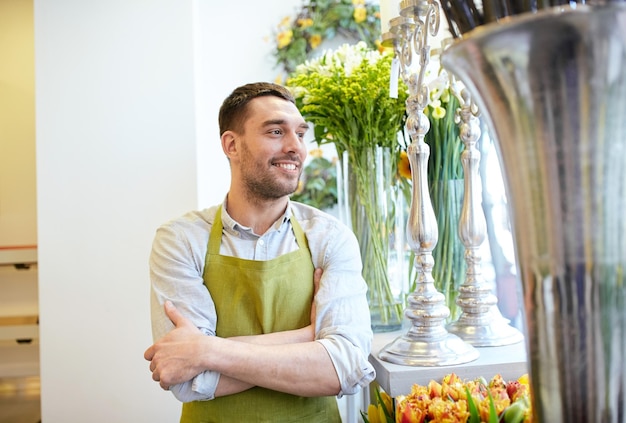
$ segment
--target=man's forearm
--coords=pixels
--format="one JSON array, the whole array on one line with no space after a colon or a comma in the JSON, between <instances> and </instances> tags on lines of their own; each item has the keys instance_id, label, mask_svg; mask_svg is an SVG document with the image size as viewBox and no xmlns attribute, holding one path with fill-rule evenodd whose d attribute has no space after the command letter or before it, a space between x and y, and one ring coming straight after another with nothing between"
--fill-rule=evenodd
<instances>
[{"instance_id":1,"label":"man's forearm","mask_svg":"<svg viewBox=\"0 0 626 423\"><path fill-rule=\"evenodd\" d=\"M314 336L314 330L312 325L300 329L273 333L259 335L231 337L229 339L241 342L260 345L276 345L312 341ZM215 392L215 397L225 396L238 393L247 390L255 385L221 374L220 379Z\"/></svg>"},{"instance_id":2,"label":"man's forearm","mask_svg":"<svg viewBox=\"0 0 626 423\"><path fill-rule=\"evenodd\" d=\"M331 360L322 344L315 342L296 343L280 345L270 345L248 344L244 346L238 341L216 337L205 337L205 352L202 356L203 367L219 372L221 375L252 385L303 396L325 396L338 394L340 390L340 383Z\"/></svg>"},{"instance_id":3,"label":"man's forearm","mask_svg":"<svg viewBox=\"0 0 626 423\"><path fill-rule=\"evenodd\" d=\"M215 391L215 397L220 397L239 393L249 389L253 387L254 385L235 379L229 377L225 375L220 375L220 378L217 387Z\"/></svg>"},{"instance_id":4,"label":"man's forearm","mask_svg":"<svg viewBox=\"0 0 626 423\"><path fill-rule=\"evenodd\" d=\"M309 342L314 340L314 328L312 324L303 328L293 330L256 335L242 336L231 337L227 339L259 345L275 345L296 343Z\"/></svg>"}]
</instances>

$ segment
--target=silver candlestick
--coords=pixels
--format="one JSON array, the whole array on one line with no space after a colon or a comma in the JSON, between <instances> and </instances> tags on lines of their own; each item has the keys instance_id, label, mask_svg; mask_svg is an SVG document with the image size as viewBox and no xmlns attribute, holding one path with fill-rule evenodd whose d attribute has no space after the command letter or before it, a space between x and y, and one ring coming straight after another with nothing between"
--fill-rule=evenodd
<instances>
[{"instance_id":1,"label":"silver candlestick","mask_svg":"<svg viewBox=\"0 0 626 423\"><path fill-rule=\"evenodd\" d=\"M447 326L448 331L457 335L469 344L480 347L488 347L514 344L523 341L523 336L521 332L509 325L509 321L502 316L497 307L497 299L482 276L480 247L485 239L486 225L481 203L479 167L481 157L476 145L481 133L477 108L471 100L469 93L464 88L460 93L456 92L452 83L452 91L459 100L461 106L455 117L460 130L460 137L465 147L461 155L461 160L464 171L464 195L459 227L459 237L465 247L465 259L467 266L465 282L459 287L459 295L456 302L462 310L459 319Z\"/></svg>"},{"instance_id":2,"label":"silver candlestick","mask_svg":"<svg viewBox=\"0 0 626 423\"><path fill-rule=\"evenodd\" d=\"M445 303L445 296L436 290L432 273L434 262L432 252L438 241L438 228L428 190L427 169L430 150L423 138L430 128L429 120L423 112L429 101L429 88L424 82L424 77L430 54L428 35L436 35L439 27L440 8L435 0L405 0L400 3L400 16L391 20L390 35L384 39L392 43L400 63L400 72L409 89L409 97L407 101L407 130L412 141L407 150L412 170L413 191L407 230L408 244L415 253L415 268L417 272L416 290L408 295L408 305L404 315L410 320L412 325L408 332L383 348L379 354L380 359L397 364L416 366L432 366L461 364L475 360L479 355L477 350L457 336L448 332L445 327L445 321L451 312ZM420 59L415 69L412 65L414 56Z\"/></svg>"}]
</instances>

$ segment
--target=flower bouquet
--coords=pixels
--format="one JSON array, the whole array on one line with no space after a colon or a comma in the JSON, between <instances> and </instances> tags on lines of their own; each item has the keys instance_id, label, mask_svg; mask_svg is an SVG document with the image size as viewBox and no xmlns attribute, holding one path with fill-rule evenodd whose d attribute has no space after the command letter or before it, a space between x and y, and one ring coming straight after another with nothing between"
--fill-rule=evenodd
<instances>
[{"instance_id":1,"label":"flower bouquet","mask_svg":"<svg viewBox=\"0 0 626 423\"><path fill-rule=\"evenodd\" d=\"M460 314L460 310L456 303L459 287L465 279L466 265L464 258L465 248L458 235L458 229L464 195L464 174L461 157L464 146L460 138L460 131L455 119L457 110L460 106L458 99L451 92L450 78L445 71L441 71L438 77L429 83L429 104L424 112L429 117L430 129L425 136L425 141L430 147L430 156L427 174L430 195L438 226L438 242L433 251L434 265L433 276L437 290L444 294L450 313L449 322L456 321Z\"/></svg>"},{"instance_id":2,"label":"flower bouquet","mask_svg":"<svg viewBox=\"0 0 626 423\"><path fill-rule=\"evenodd\" d=\"M404 308L403 287L397 288L392 282L395 277L406 278L407 268L393 269L389 266L390 257L395 257L403 265L405 227L396 221L406 213L405 192L411 185L398 174L398 164L403 148L399 140L399 134L403 127L405 115L406 87L400 87L398 98L390 98L389 85L393 53L371 49L363 41L354 45L346 44L333 51L328 51L319 58L300 64L285 84L291 88L304 118L313 124L315 140L321 144L332 143L336 148L342 169L343 203L348 204L349 212L345 219L355 233L361 247L364 278L368 284L373 326L375 330L391 330L400 328Z\"/></svg>"},{"instance_id":3,"label":"flower bouquet","mask_svg":"<svg viewBox=\"0 0 626 423\"><path fill-rule=\"evenodd\" d=\"M489 382L483 379L463 381L452 372L443 378L442 383L432 380L425 386L415 384L408 395L402 395L395 398L395 407L389 394L376 390L377 404L369 404L367 414L361 414L365 423L420 423L424 422L495 423L527 423L532 421L532 412L530 402L530 390L528 376L524 375L517 380L505 382L499 374L494 376Z\"/></svg>"},{"instance_id":4,"label":"flower bouquet","mask_svg":"<svg viewBox=\"0 0 626 423\"><path fill-rule=\"evenodd\" d=\"M282 66L287 73L293 72L297 65L304 63L307 58L314 53L325 40L331 40L338 35L355 42L360 41L366 42L369 47L374 47L380 38L380 14L377 2L373 2L362 0L312 0L304 3L302 7L294 17L285 17L278 26L274 40L275 44L274 54L277 64Z\"/></svg>"}]
</instances>

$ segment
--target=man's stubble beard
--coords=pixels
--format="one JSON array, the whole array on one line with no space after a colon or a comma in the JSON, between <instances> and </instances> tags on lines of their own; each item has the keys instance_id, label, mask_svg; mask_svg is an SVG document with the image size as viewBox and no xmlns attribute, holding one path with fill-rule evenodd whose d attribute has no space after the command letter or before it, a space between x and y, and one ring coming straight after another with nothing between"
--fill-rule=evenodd
<instances>
[{"instance_id":1,"label":"man's stubble beard","mask_svg":"<svg viewBox=\"0 0 626 423\"><path fill-rule=\"evenodd\" d=\"M244 142L242 146L241 171L242 179L247 192L250 199L263 200L275 200L293 194L297 188L301 173L303 168L299 168L300 172L297 179L281 182L271 171L273 166L270 162L262 163L256 162Z\"/></svg>"}]
</instances>

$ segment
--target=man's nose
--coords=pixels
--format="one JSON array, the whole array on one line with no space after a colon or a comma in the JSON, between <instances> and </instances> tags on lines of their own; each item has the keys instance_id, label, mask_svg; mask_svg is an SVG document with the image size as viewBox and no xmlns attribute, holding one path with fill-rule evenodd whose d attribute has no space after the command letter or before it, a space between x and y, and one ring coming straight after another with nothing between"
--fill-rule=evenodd
<instances>
[{"instance_id":1,"label":"man's nose","mask_svg":"<svg viewBox=\"0 0 626 423\"><path fill-rule=\"evenodd\" d=\"M293 132L294 133L289 133L285 138L285 144L284 146L288 151L293 152L299 151L302 147L303 143L301 139L297 133Z\"/></svg>"}]
</instances>

